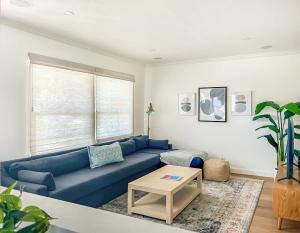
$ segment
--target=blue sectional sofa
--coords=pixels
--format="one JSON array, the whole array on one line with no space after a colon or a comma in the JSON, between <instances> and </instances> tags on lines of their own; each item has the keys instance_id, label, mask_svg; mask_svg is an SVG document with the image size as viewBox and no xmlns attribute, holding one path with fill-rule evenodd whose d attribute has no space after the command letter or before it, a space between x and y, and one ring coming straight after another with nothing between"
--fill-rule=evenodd
<instances>
[{"instance_id":1,"label":"blue sectional sofa","mask_svg":"<svg viewBox=\"0 0 300 233\"><path fill-rule=\"evenodd\" d=\"M98 207L106 203L127 191L128 183L144 175L153 171L162 166L160 160L159 154L172 149L172 145L168 145L168 148L160 149L154 149L148 147L134 151L127 151L123 162L109 164L98 168L91 169L89 164L88 149L82 148L42 155L1 162L1 185L8 186L18 180L18 187L23 186L25 191L58 199L93 207ZM49 172L54 176L55 188L44 185L22 181L24 177L20 177L19 170L26 170L38 172ZM109 143L95 145L100 146ZM121 143L126 140L122 140Z\"/></svg>"}]
</instances>

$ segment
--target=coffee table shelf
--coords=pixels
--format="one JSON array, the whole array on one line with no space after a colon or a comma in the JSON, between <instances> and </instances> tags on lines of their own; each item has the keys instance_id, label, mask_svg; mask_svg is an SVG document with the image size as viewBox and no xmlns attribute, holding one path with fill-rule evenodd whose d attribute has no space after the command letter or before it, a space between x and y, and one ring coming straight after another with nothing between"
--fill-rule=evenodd
<instances>
[{"instance_id":1,"label":"coffee table shelf","mask_svg":"<svg viewBox=\"0 0 300 233\"><path fill-rule=\"evenodd\" d=\"M131 210L132 212L156 218L165 220L167 219L166 208L166 196L158 194L150 193L140 199L135 202L134 206ZM173 217L176 217L191 201L201 193L201 189L190 186L192 185L187 185L179 191L174 195L172 213Z\"/></svg>"}]
</instances>

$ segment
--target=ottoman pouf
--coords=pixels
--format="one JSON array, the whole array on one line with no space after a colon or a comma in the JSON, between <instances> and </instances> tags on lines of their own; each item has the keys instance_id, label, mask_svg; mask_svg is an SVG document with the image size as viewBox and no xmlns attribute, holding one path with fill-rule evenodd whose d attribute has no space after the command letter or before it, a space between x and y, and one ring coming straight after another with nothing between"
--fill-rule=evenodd
<instances>
[{"instance_id":1,"label":"ottoman pouf","mask_svg":"<svg viewBox=\"0 0 300 233\"><path fill-rule=\"evenodd\" d=\"M217 181L228 181L230 174L230 166L228 161L221 159L209 159L204 162L204 179L208 180Z\"/></svg>"}]
</instances>

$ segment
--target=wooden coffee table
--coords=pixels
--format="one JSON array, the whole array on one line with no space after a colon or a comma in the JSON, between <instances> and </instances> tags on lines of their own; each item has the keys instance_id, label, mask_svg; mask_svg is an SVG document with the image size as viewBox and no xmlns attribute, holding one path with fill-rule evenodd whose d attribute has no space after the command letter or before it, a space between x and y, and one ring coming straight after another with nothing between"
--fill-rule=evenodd
<instances>
[{"instance_id":1,"label":"wooden coffee table","mask_svg":"<svg viewBox=\"0 0 300 233\"><path fill-rule=\"evenodd\" d=\"M135 213L160 219L165 220L167 224L171 224L174 218L196 197L201 193L202 179L202 173L200 169L167 165L128 184L128 214ZM149 192L140 199L135 201L134 198L134 190ZM182 176L183 178L179 181L160 179L166 175ZM188 184L196 178L197 178L197 185L194 186Z\"/></svg>"}]
</instances>

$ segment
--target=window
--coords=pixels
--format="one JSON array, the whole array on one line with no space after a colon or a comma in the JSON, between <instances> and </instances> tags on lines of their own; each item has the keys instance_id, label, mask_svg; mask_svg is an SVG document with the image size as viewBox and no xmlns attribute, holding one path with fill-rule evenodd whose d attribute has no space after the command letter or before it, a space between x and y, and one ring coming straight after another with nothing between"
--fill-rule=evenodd
<instances>
[{"instance_id":1,"label":"window","mask_svg":"<svg viewBox=\"0 0 300 233\"><path fill-rule=\"evenodd\" d=\"M30 123L30 149L32 154L39 154L80 147L93 144L97 141L106 141L129 136L133 134L133 102L134 78L130 75L87 66L79 64L46 57L39 55L34 55L30 54L32 83L32 107Z\"/></svg>"},{"instance_id":2,"label":"window","mask_svg":"<svg viewBox=\"0 0 300 233\"><path fill-rule=\"evenodd\" d=\"M85 73L45 66L37 65L32 65L32 102L31 125L31 152L34 154L73 148L91 144L94 140L93 136L94 130L94 117L93 82L93 75Z\"/></svg>"},{"instance_id":3,"label":"window","mask_svg":"<svg viewBox=\"0 0 300 233\"><path fill-rule=\"evenodd\" d=\"M125 80L115 79L105 77L97 76L96 79L96 110L97 116L96 127L96 138L102 140L106 140L112 138L116 138L122 136L127 136L133 134L133 82Z\"/></svg>"}]
</instances>

